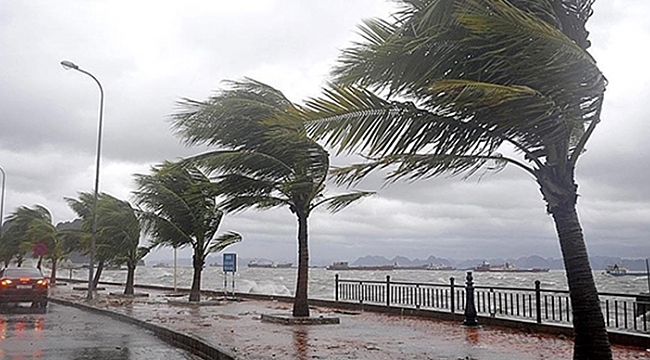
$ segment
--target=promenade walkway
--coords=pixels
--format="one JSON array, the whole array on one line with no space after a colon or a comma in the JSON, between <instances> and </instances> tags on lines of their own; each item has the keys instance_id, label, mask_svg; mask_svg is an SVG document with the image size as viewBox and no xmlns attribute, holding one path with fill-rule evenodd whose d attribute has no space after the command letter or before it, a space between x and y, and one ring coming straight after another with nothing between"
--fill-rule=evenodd
<instances>
[{"instance_id":1,"label":"promenade walkway","mask_svg":"<svg viewBox=\"0 0 650 360\"><path fill-rule=\"evenodd\" d=\"M330 308L314 307L312 315L335 316L340 317L340 325L285 325L261 322L261 314L290 313L291 303L253 300L235 301L212 301L210 305L196 306L182 303L188 298L171 298L162 290L137 290L148 293L148 297L125 297L109 293L119 293L124 289L114 286L105 286L106 290L100 291L92 302L86 303L84 291L73 290L71 285L53 287L51 297L102 308L197 337L209 343L228 350L239 358L253 360L287 359L292 360L322 359L337 360L341 359L394 360L428 359L435 360L555 360L572 358L572 340L537 334L530 334L496 327L465 328L455 322L434 321L404 316L389 315L366 312L355 314L336 313ZM615 346L613 350L616 360L650 359L650 350Z\"/></svg>"}]
</instances>

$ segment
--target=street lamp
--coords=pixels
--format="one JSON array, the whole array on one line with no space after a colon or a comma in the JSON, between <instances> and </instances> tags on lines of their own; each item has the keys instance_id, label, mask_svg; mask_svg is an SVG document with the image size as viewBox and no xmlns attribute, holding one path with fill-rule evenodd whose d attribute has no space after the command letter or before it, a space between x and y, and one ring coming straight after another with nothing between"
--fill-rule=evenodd
<instances>
[{"instance_id":1,"label":"street lamp","mask_svg":"<svg viewBox=\"0 0 650 360\"><path fill-rule=\"evenodd\" d=\"M93 296L93 282L94 260L97 226L97 209L98 203L99 177L101 153L102 130L103 118L104 92L101 84L96 77L89 72L82 69L72 61L64 60L60 62L64 69L68 70L72 69L87 75L93 79L98 85L100 93L99 119L96 158L94 192L93 216L89 264L88 287L87 300L92 300Z\"/></svg>"},{"instance_id":2,"label":"street lamp","mask_svg":"<svg viewBox=\"0 0 650 360\"><path fill-rule=\"evenodd\" d=\"M3 222L3 213L5 196L6 180L6 175L5 170L1 167L0 166L0 171L3 175L2 180L2 187L0 193L0 240L2 236Z\"/></svg>"}]
</instances>

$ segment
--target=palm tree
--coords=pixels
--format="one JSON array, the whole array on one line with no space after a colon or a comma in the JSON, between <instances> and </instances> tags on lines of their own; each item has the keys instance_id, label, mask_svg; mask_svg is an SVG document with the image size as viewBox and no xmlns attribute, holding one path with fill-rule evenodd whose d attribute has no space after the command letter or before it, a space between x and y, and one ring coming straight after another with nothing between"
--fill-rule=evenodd
<instances>
[{"instance_id":1,"label":"palm tree","mask_svg":"<svg viewBox=\"0 0 650 360\"><path fill-rule=\"evenodd\" d=\"M309 262L308 239L308 218L315 208L323 204L335 212L372 193L359 191L325 198L325 182L329 167L329 155L321 146L306 136L303 123L283 116L297 109L280 91L265 84L249 79L237 82L229 82L230 89L221 91L204 102L185 99L180 104L184 109L173 116L175 129L188 145L203 144L220 147L225 150L212 151L187 159L186 163L196 164L217 175L213 180L224 200L221 204L226 211L240 211L250 208L266 209L287 206L298 219L298 275L292 316L308 317L308 270Z\"/></svg>"},{"instance_id":2,"label":"palm tree","mask_svg":"<svg viewBox=\"0 0 650 360\"><path fill-rule=\"evenodd\" d=\"M19 248L25 253L32 249L36 244L41 243L45 244L47 251L45 255L39 255L38 266L40 270L43 258L51 261L51 271L50 280L52 284L56 284L56 279L57 265L60 260L64 259L74 250L75 238L69 234L56 228L52 223L52 216L48 209L40 205L36 205L32 208L22 206L15 210L7 219L8 225L5 236L15 239L20 243Z\"/></svg>"},{"instance_id":3,"label":"palm tree","mask_svg":"<svg viewBox=\"0 0 650 360\"><path fill-rule=\"evenodd\" d=\"M199 170L195 168L185 168L170 162L165 163L152 167L150 175L136 175L136 182L139 188L135 193L137 203L145 209L140 215L146 232L153 238L152 247L159 246L169 246L176 247L191 246L193 250L193 266L194 272L189 301L196 302L200 301L201 281L201 275L207 256L212 253L220 251L232 244L241 241L241 235L231 231L216 237L220 223L225 213L217 207L217 193L209 178Z\"/></svg>"},{"instance_id":4,"label":"palm tree","mask_svg":"<svg viewBox=\"0 0 650 360\"><path fill-rule=\"evenodd\" d=\"M134 277L137 264L142 258L148 254L150 248L139 246L141 230L140 221L136 215L136 211L129 202L121 200L106 194L102 194L104 195L98 203L98 224L97 229L99 238L110 239L110 245L114 252L112 263L120 265L125 263L127 267L127 277L124 292L125 295L134 295Z\"/></svg>"},{"instance_id":5,"label":"palm tree","mask_svg":"<svg viewBox=\"0 0 650 360\"><path fill-rule=\"evenodd\" d=\"M344 183L355 183L373 170L390 167L388 180L425 178L445 174L469 176L477 171L499 170L508 164L521 168L539 184L548 212L554 220L563 256L572 305L575 338L574 359L611 359L611 351L580 223L576 212L577 188L574 176L577 162L600 117L606 81L587 50L590 45L585 25L592 12L592 0L401 0L402 9L395 14L394 21L370 20L361 28L364 39L343 52L333 73L336 85L326 90L324 97L309 102L301 116L309 122L311 134L342 151L360 151L370 160L337 170L337 180Z\"/></svg>"},{"instance_id":6,"label":"palm tree","mask_svg":"<svg viewBox=\"0 0 650 360\"><path fill-rule=\"evenodd\" d=\"M0 259L7 268L15 257L17 267L21 267L27 252L24 248L21 248L21 240L17 231L9 232L9 228L16 224L5 222L3 232L0 239Z\"/></svg>"},{"instance_id":7,"label":"palm tree","mask_svg":"<svg viewBox=\"0 0 650 360\"><path fill-rule=\"evenodd\" d=\"M112 262L117 258L121 256L123 249L119 241L113 238L111 233L102 231L100 224L104 221L100 208L107 209L106 203L112 203L116 199L105 193L100 193L97 198L98 204L97 209L97 230L95 238L95 249L94 258L97 263L96 270L93 279L93 288L96 288L98 284L106 264ZM78 198L65 198L68 205L77 215L81 220L81 227L85 236L82 248L85 253L90 253L90 240L92 235L93 211L95 198L93 193L84 192L80 192Z\"/></svg>"}]
</instances>

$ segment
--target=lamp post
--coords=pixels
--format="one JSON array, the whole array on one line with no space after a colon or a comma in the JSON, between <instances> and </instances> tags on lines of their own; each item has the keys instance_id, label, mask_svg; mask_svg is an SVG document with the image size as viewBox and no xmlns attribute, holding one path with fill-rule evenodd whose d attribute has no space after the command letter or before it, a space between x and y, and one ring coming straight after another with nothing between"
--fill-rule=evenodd
<instances>
[{"instance_id":1,"label":"lamp post","mask_svg":"<svg viewBox=\"0 0 650 360\"><path fill-rule=\"evenodd\" d=\"M0 238L2 237L3 221L3 213L5 196L6 180L6 174L5 170L1 167L0 166L0 171L2 174L2 182L1 184L2 186L0 194Z\"/></svg>"},{"instance_id":2,"label":"lamp post","mask_svg":"<svg viewBox=\"0 0 650 360\"><path fill-rule=\"evenodd\" d=\"M60 62L64 69L69 70L75 70L87 75L93 79L98 85L100 93L99 119L96 158L95 174L94 191L93 216L90 250L88 286L87 300L92 300L93 296L93 283L94 261L97 226L97 207L98 203L99 181L100 164L101 154L102 129L103 121L104 92L100 82L94 75L89 72L82 69L76 64L70 61L64 60Z\"/></svg>"}]
</instances>

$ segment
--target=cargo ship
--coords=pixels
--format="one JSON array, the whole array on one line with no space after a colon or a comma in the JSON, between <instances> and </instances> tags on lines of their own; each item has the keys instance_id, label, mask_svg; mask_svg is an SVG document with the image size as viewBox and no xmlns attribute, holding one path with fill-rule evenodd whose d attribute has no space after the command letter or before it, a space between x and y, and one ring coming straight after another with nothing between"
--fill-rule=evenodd
<instances>
[{"instance_id":1,"label":"cargo ship","mask_svg":"<svg viewBox=\"0 0 650 360\"><path fill-rule=\"evenodd\" d=\"M351 266L346 262L335 262L325 268L328 270L384 270L392 270L397 268L393 265L388 265L366 266Z\"/></svg>"},{"instance_id":2,"label":"cargo ship","mask_svg":"<svg viewBox=\"0 0 650 360\"><path fill-rule=\"evenodd\" d=\"M520 269L511 264L506 262L504 265L491 265L488 261L484 261L482 264L472 269L476 272L499 272L522 273L531 273L548 272L550 268L534 268Z\"/></svg>"},{"instance_id":3,"label":"cargo ship","mask_svg":"<svg viewBox=\"0 0 650 360\"><path fill-rule=\"evenodd\" d=\"M357 266L353 265L349 265L348 262L335 262L325 268L328 270L371 270L375 271L380 270L457 270L453 267L439 264L408 265L402 266L397 264L391 265L361 265Z\"/></svg>"},{"instance_id":4,"label":"cargo ship","mask_svg":"<svg viewBox=\"0 0 650 360\"><path fill-rule=\"evenodd\" d=\"M293 264L291 263L274 263L276 262L268 263L261 263L254 261L250 262L249 262L247 266L253 268L291 268Z\"/></svg>"}]
</instances>

